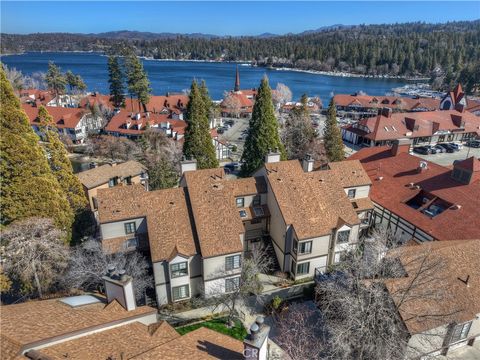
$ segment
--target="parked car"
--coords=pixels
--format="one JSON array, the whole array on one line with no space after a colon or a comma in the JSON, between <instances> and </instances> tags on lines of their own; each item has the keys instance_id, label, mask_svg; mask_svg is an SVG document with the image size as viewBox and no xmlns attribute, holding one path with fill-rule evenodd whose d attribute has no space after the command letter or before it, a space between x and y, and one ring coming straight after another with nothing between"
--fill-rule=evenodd
<instances>
[{"instance_id":1,"label":"parked car","mask_svg":"<svg viewBox=\"0 0 480 360\"><path fill-rule=\"evenodd\" d=\"M225 132L223 128L218 128L217 131L218 134L223 134Z\"/></svg>"},{"instance_id":2,"label":"parked car","mask_svg":"<svg viewBox=\"0 0 480 360\"><path fill-rule=\"evenodd\" d=\"M429 145L424 146L428 149L430 154L436 154L438 152L435 147L436 146Z\"/></svg>"},{"instance_id":3,"label":"parked car","mask_svg":"<svg viewBox=\"0 0 480 360\"><path fill-rule=\"evenodd\" d=\"M457 151L461 150L462 148L463 150L463 145L460 143L453 142L448 144L455 149Z\"/></svg>"},{"instance_id":4,"label":"parked car","mask_svg":"<svg viewBox=\"0 0 480 360\"><path fill-rule=\"evenodd\" d=\"M438 144L433 147L437 150L437 153L445 153L446 151L446 149L444 147L440 146Z\"/></svg>"},{"instance_id":5,"label":"parked car","mask_svg":"<svg viewBox=\"0 0 480 360\"><path fill-rule=\"evenodd\" d=\"M480 148L480 140L471 140L467 142L466 145L470 147L476 148Z\"/></svg>"},{"instance_id":6,"label":"parked car","mask_svg":"<svg viewBox=\"0 0 480 360\"><path fill-rule=\"evenodd\" d=\"M420 147L415 147L413 151L417 153L427 155L431 153L429 149L427 147L423 146L418 146Z\"/></svg>"},{"instance_id":7,"label":"parked car","mask_svg":"<svg viewBox=\"0 0 480 360\"><path fill-rule=\"evenodd\" d=\"M451 153L455 152L455 149L453 147L446 143L440 143L436 145L445 149L447 153Z\"/></svg>"},{"instance_id":8,"label":"parked car","mask_svg":"<svg viewBox=\"0 0 480 360\"><path fill-rule=\"evenodd\" d=\"M224 168L229 170L231 172L238 170L240 170L241 166L241 163L237 162L231 162L233 163L228 163L224 165Z\"/></svg>"}]
</instances>

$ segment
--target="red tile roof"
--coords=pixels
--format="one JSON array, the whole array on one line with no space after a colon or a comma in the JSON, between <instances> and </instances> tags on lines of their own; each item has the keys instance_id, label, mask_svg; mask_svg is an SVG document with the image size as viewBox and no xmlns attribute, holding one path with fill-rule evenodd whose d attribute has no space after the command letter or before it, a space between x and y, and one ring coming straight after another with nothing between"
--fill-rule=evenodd
<instances>
[{"instance_id":1,"label":"red tile roof","mask_svg":"<svg viewBox=\"0 0 480 360\"><path fill-rule=\"evenodd\" d=\"M374 109L386 107L397 110L404 111L439 110L440 100L431 98L417 98L417 99L405 97L385 96L352 95L342 94L334 95L334 101L337 106L347 107L350 106L357 106L365 108L370 108Z\"/></svg>"},{"instance_id":2,"label":"red tile roof","mask_svg":"<svg viewBox=\"0 0 480 360\"><path fill-rule=\"evenodd\" d=\"M460 133L475 133L480 134L480 118L469 112L459 112L455 110L447 110L443 111L439 111L408 113L394 113L389 116L380 115L366 119L362 119L358 123L346 126L345 130L358 133L369 139L378 141L383 140L391 140L408 137L410 138L431 136L439 131L448 131ZM359 128L361 127L368 128L368 132Z\"/></svg>"},{"instance_id":3,"label":"red tile roof","mask_svg":"<svg viewBox=\"0 0 480 360\"><path fill-rule=\"evenodd\" d=\"M467 184L460 183L451 177L452 170L428 161L426 170L420 172L417 170L422 159L407 153L401 153L396 156L392 156L390 147L383 146L379 147L365 148L352 155L349 159L356 159L360 161L372 181L370 197L374 202L387 209L439 240L480 238L480 226L476 226L479 220L480 196L480 180L474 180ZM422 192L429 194L455 206L451 206L432 218L409 206L406 202ZM409 186L410 182L421 187Z\"/></svg>"},{"instance_id":4,"label":"red tile roof","mask_svg":"<svg viewBox=\"0 0 480 360\"><path fill-rule=\"evenodd\" d=\"M53 107L45 106L48 112L53 118L53 120L57 128L75 128L78 124L81 119L87 112L83 109L75 108ZM29 104L22 104L22 107L29 119L31 125L39 125L39 122L37 120L39 107L34 107Z\"/></svg>"}]
</instances>

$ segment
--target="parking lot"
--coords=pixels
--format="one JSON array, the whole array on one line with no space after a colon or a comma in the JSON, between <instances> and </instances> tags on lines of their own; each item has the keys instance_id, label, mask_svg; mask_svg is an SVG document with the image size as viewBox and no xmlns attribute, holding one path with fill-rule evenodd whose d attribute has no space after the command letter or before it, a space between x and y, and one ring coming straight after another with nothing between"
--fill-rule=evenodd
<instances>
[{"instance_id":1,"label":"parking lot","mask_svg":"<svg viewBox=\"0 0 480 360\"><path fill-rule=\"evenodd\" d=\"M245 136L241 136L245 133L241 133L248 128L249 124L249 119L241 118L239 119L234 119L233 118L234 122L231 128L227 129L223 134L219 134L219 138L224 141L228 143L237 147L237 152L232 152L231 156L234 161L238 161L242 154L245 141ZM224 121L229 119L228 118L224 118Z\"/></svg>"},{"instance_id":2,"label":"parking lot","mask_svg":"<svg viewBox=\"0 0 480 360\"><path fill-rule=\"evenodd\" d=\"M430 161L443 166L448 166L453 165L454 160L463 160L469 157L474 156L478 158L480 157L480 148L471 148L467 146L464 146L463 149L453 153L441 153L426 155L415 153L412 154L426 160Z\"/></svg>"}]
</instances>

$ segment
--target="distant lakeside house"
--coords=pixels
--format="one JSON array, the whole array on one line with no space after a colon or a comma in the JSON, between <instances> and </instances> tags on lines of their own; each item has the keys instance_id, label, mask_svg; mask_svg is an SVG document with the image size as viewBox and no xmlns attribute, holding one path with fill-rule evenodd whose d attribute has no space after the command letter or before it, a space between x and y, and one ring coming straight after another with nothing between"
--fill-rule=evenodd
<instances>
[{"instance_id":1,"label":"distant lakeside house","mask_svg":"<svg viewBox=\"0 0 480 360\"><path fill-rule=\"evenodd\" d=\"M223 168L198 170L194 161L182 162L183 173L179 188L147 192L141 185L98 190L98 217L103 247L108 252L125 250L149 252L153 266L158 305L180 301L200 295L208 297L220 293L228 293L238 286L243 255L257 248L268 248L280 270L296 280L312 277L317 271L325 271L329 265L340 262L347 249L355 245L360 235L369 225L369 215L374 206L368 197L371 182L358 161L349 161L329 164L329 169L314 171L314 161L308 158L301 164L298 160L280 161L280 154L272 153L267 156L265 165L253 177L235 180L227 179Z\"/></svg>"}]
</instances>

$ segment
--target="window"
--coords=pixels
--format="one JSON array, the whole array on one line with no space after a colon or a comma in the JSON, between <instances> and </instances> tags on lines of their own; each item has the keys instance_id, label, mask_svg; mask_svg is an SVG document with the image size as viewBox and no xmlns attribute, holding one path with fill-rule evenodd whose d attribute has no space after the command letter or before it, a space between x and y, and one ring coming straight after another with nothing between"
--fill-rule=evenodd
<instances>
[{"instance_id":1,"label":"window","mask_svg":"<svg viewBox=\"0 0 480 360\"><path fill-rule=\"evenodd\" d=\"M127 249L136 248L138 245L138 239L136 238L131 238L133 239L128 239L128 240L124 242L124 248Z\"/></svg>"},{"instance_id":2,"label":"window","mask_svg":"<svg viewBox=\"0 0 480 360\"><path fill-rule=\"evenodd\" d=\"M312 249L312 241L307 241L309 242L305 242L299 243L299 254L307 254L311 253Z\"/></svg>"},{"instance_id":3,"label":"window","mask_svg":"<svg viewBox=\"0 0 480 360\"><path fill-rule=\"evenodd\" d=\"M337 244L348 243L349 240L350 230L345 230L347 231L342 231L338 232L337 237Z\"/></svg>"},{"instance_id":4,"label":"window","mask_svg":"<svg viewBox=\"0 0 480 360\"><path fill-rule=\"evenodd\" d=\"M244 207L244 198L236 198L236 206L239 207Z\"/></svg>"},{"instance_id":5,"label":"window","mask_svg":"<svg viewBox=\"0 0 480 360\"><path fill-rule=\"evenodd\" d=\"M182 262L180 263L173 264L170 266L171 272L171 278L174 278L188 275L188 266L187 262Z\"/></svg>"},{"instance_id":6,"label":"window","mask_svg":"<svg viewBox=\"0 0 480 360\"><path fill-rule=\"evenodd\" d=\"M254 207L253 210L256 217L259 217L264 215L264 211L262 207Z\"/></svg>"},{"instance_id":7,"label":"window","mask_svg":"<svg viewBox=\"0 0 480 360\"><path fill-rule=\"evenodd\" d=\"M233 256L227 256L225 259L225 269L228 270L226 271L240 268L240 255L235 255Z\"/></svg>"},{"instance_id":8,"label":"window","mask_svg":"<svg viewBox=\"0 0 480 360\"><path fill-rule=\"evenodd\" d=\"M125 229L125 234L131 234L136 232L136 226L135 222L124 223Z\"/></svg>"},{"instance_id":9,"label":"window","mask_svg":"<svg viewBox=\"0 0 480 360\"><path fill-rule=\"evenodd\" d=\"M183 286L173 287L172 290L173 300L176 301L182 299L188 298L189 296L189 286L187 285L181 285Z\"/></svg>"},{"instance_id":10,"label":"window","mask_svg":"<svg viewBox=\"0 0 480 360\"><path fill-rule=\"evenodd\" d=\"M469 332L472 323L471 321L463 324L456 325L453 330L450 339L450 344L457 342L466 338Z\"/></svg>"},{"instance_id":11,"label":"window","mask_svg":"<svg viewBox=\"0 0 480 360\"><path fill-rule=\"evenodd\" d=\"M124 180L126 185L131 185L132 183L132 178L130 175L128 178L127 176Z\"/></svg>"},{"instance_id":12,"label":"window","mask_svg":"<svg viewBox=\"0 0 480 360\"><path fill-rule=\"evenodd\" d=\"M254 206L258 206L261 205L261 199L260 195L256 195L253 199L252 205Z\"/></svg>"},{"instance_id":13,"label":"window","mask_svg":"<svg viewBox=\"0 0 480 360\"><path fill-rule=\"evenodd\" d=\"M225 292L227 293L232 292L238 289L239 287L240 281L240 277L237 277L233 278L225 279Z\"/></svg>"},{"instance_id":14,"label":"window","mask_svg":"<svg viewBox=\"0 0 480 360\"><path fill-rule=\"evenodd\" d=\"M356 194L356 189L349 189L348 192L348 198L355 198Z\"/></svg>"},{"instance_id":15,"label":"window","mask_svg":"<svg viewBox=\"0 0 480 360\"><path fill-rule=\"evenodd\" d=\"M334 256L334 263L337 264L342 262L346 260L346 256L347 252L345 251L341 251L343 252L336 252Z\"/></svg>"},{"instance_id":16,"label":"window","mask_svg":"<svg viewBox=\"0 0 480 360\"><path fill-rule=\"evenodd\" d=\"M304 275L309 273L309 262L305 262L307 263L302 263L297 265L297 270L296 275Z\"/></svg>"},{"instance_id":17,"label":"window","mask_svg":"<svg viewBox=\"0 0 480 360\"><path fill-rule=\"evenodd\" d=\"M246 218L247 216L247 214L245 210L240 210L239 213L241 218Z\"/></svg>"}]
</instances>

